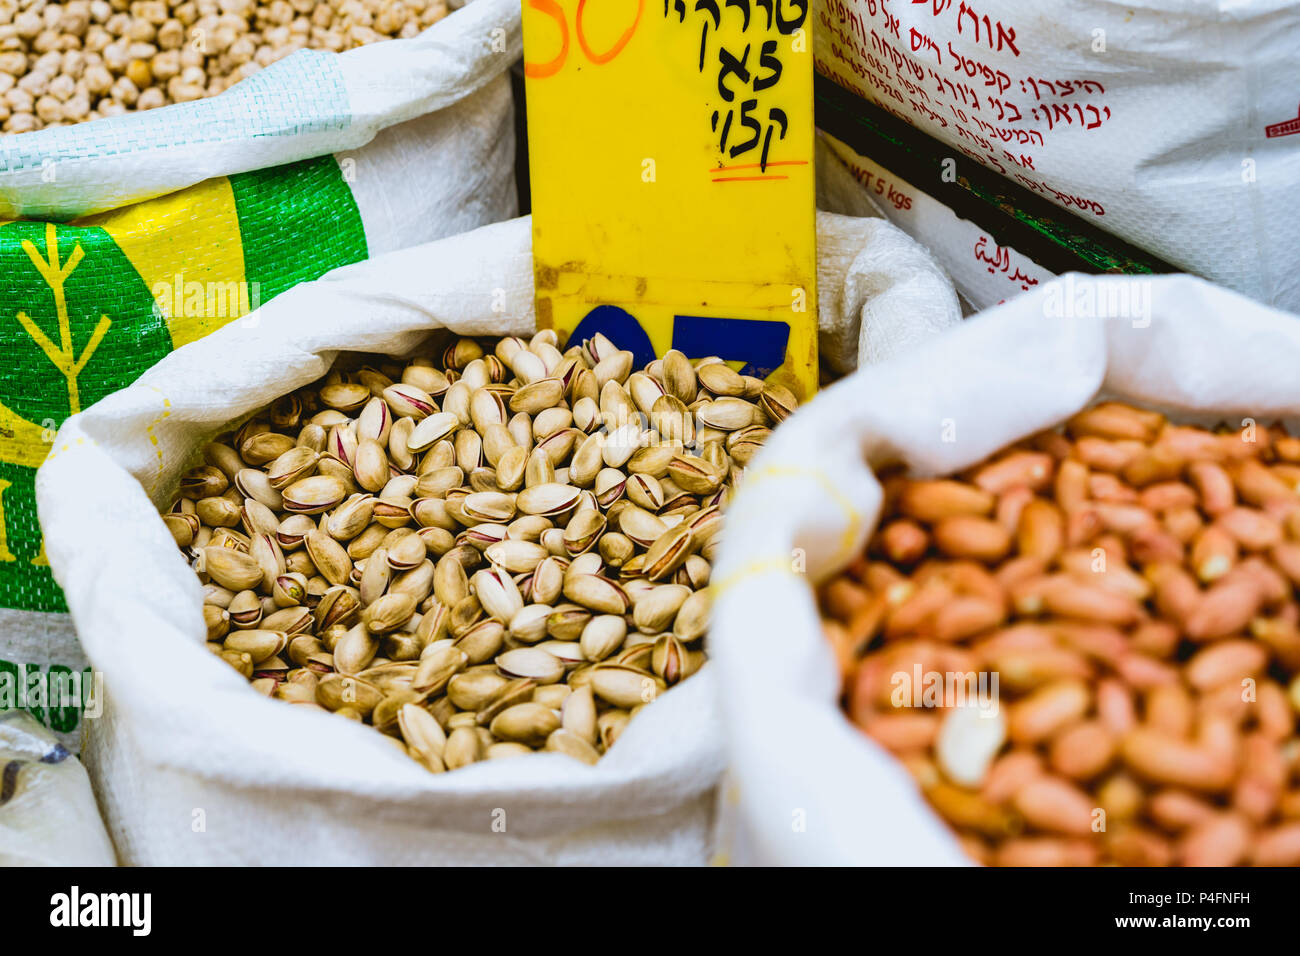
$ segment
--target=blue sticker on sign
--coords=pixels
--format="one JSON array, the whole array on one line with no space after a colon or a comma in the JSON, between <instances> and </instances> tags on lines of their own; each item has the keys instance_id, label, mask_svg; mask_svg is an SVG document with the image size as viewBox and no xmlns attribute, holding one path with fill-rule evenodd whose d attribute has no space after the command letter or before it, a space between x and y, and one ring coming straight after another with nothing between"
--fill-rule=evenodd
<instances>
[{"instance_id":1,"label":"blue sticker on sign","mask_svg":"<svg viewBox=\"0 0 1300 956\"><path fill-rule=\"evenodd\" d=\"M784 363L791 328L787 323L777 321L677 315L673 324L672 346L691 359L717 356L726 361L744 361L740 374L766 378ZM614 305L601 305L592 309L574 329L569 341L581 342L600 332L619 348L633 352L633 368L642 368L656 357L647 332L628 311Z\"/></svg>"}]
</instances>

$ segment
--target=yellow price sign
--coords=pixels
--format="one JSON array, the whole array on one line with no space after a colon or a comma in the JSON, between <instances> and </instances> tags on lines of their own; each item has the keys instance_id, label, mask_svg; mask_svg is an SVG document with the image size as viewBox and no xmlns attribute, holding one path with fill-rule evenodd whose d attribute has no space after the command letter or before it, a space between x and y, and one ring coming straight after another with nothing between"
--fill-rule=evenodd
<instances>
[{"instance_id":1,"label":"yellow price sign","mask_svg":"<svg viewBox=\"0 0 1300 956\"><path fill-rule=\"evenodd\" d=\"M598 331L634 354L638 366L674 347L692 358L718 354L740 371L781 383L805 399L817 387L817 353L813 92L809 0L522 0L538 323L583 339Z\"/></svg>"}]
</instances>

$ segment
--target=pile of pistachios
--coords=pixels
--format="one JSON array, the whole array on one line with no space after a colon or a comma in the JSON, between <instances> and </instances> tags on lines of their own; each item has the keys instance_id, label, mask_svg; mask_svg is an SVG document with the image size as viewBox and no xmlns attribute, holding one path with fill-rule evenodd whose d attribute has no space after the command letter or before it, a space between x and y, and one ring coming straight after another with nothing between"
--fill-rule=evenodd
<instances>
[{"instance_id":1,"label":"pile of pistachios","mask_svg":"<svg viewBox=\"0 0 1300 956\"><path fill-rule=\"evenodd\" d=\"M608 750L637 712L702 667L710 601L707 585L727 502L769 430L795 410L795 396L784 387L738 373L716 357L691 361L675 350L633 372L633 356L599 334L561 352L556 332L545 329L530 339L452 339L429 360L344 355L324 379L285 396L203 449L203 462L186 473L164 521L203 583L208 646L267 696L366 723L433 773L537 750L565 753L590 765Z\"/></svg>"}]
</instances>

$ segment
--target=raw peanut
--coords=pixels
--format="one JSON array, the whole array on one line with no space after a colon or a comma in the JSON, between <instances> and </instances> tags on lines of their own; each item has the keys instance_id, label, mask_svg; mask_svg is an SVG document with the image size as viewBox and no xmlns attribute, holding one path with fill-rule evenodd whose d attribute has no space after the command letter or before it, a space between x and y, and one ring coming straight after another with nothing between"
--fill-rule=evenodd
<instances>
[{"instance_id":1,"label":"raw peanut","mask_svg":"<svg viewBox=\"0 0 1300 956\"><path fill-rule=\"evenodd\" d=\"M1095 507L1090 504L1086 504L1066 511L1066 529L1065 538L1067 546L1072 547L1080 546L1089 542L1101 532L1103 527L1100 517Z\"/></svg>"},{"instance_id":2,"label":"raw peanut","mask_svg":"<svg viewBox=\"0 0 1300 956\"><path fill-rule=\"evenodd\" d=\"M1202 798L1182 790L1172 789L1165 789L1152 794L1147 804L1148 814L1157 825L1169 832L1178 833L1212 819L1217 812L1215 806Z\"/></svg>"},{"instance_id":3,"label":"raw peanut","mask_svg":"<svg viewBox=\"0 0 1300 956\"><path fill-rule=\"evenodd\" d=\"M1150 485L1143 489L1138 500L1142 507L1152 511L1163 511L1195 507L1198 502L1197 492L1186 484L1178 481L1168 481Z\"/></svg>"},{"instance_id":4,"label":"raw peanut","mask_svg":"<svg viewBox=\"0 0 1300 956\"><path fill-rule=\"evenodd\" d=\"M917 520L925 522L936 522L959 516L983 516L991 513L995 504L994 495L961 482L946 480L909 482L903 489L896 504L903 513Z\"/></svg>"},{"instance_id":5,"label":"raw peanut","mask_svg":"<svg viewBox=\"0 0 1300 956\"><path fill-rule=\"evenodd\" d=\"M904 634L919 632L927 629L938 611L952 600L952 589L944 582L936 580L925 584L895 607L886 617L885 633L888 638Z\"/></svg>"},{"instance_id":6,"label":"raw peanut","mask_svg":"<svg viewBox=\"0 0 1300 956\"><path fill-rule=\"evenodd\" d=\"M971 516L958 516L944 519L934 526L933 533L936 548L953 558L967 558L989 562L995 561L1006 555L1011 545L1011 534L995 521Z\"/></svg>"},{"instance_id":7,"label":"raw peanut","mask_svg":"<svg viewBox=\"0 0 1300 956\"><path fill-rule=\"evenodd\" d=\"M1192 614L1199 605L1202 597L1200 589L1194 578L1182 568L1175 565L1157 565L1147 569L1146 575L1155 587L1155 602L1160 614L1182 624Z\"/></svg>"},{"instance_id":8,"label":"raw peanut","mask_svg":"<svg viewBox=\"0 0 1300 956\"><path fill-rule=\"evenodd\" d=\"M1300 585L1300 544L1291 542L1283 542L1272 547L1269 555L1274 564L1290 579L1293 584Z\"/></svg>"},{"instance_id":9,"label":"raw peanut","mask_svg":"<svg viewBox=\"0 0 1300 956\"><path fill-rule=\"evenodd\" d=\"M1179 677L1177 669L1171 665L1151 658L1143 654L1133 652L1126 654L1113 664L1118 675L1130 686L1138 690L1146 690L1157 686L1178 683Z\"/></svg>"},{"instance_id":10,"label":"raw peanut","mask_svg":"<svg viewBox=\"0 0 1300 956\"><path fill-rule=\"evenodd\" d=\"M895 752L921 750L932 745L938 732L940 721L940 714L929 712L911 712L905 713L879 714L868 719L864 727L866 733L883 746Z\"/></svg>"},{"instance_id":11,"label":"raw peanut","mask_svg":"<svg viewBox=\"0 0 1300 956\"><path fill-rule=\"evenodd\" d=\"M1238 541L1224 529L1215 525L1211 525L1204 528L1192 542L1191 560L1193 569L1200 581L1208 583L1222 577L1231 568L1238 558Z\"/></svg>"},{"instance_id":12,"label":"raw peanut","mask_svg":"<svg viewBox=\"0 0 1300 956\"><path fill-rule=\"evenodd\" d=\"M1189 479L1199 495L1201 509L1211 516L1217 516L1234 507L1236 500L1236 492L1232 479L1227 470L1217 463L1208 461L1200 461L1189 465L1187 472Z\"/></svg>"},{"instance_id":13,"label":"raw peanut","mask_svg":"<svg viewBox=\"0 0 1300 956\"><path fill-rule=\"evenodd\" d=\"M1030 825L1041 830L1081 836L1091 833L1095 801L1076 786L1058 777L1046 775L1029 780L1013 797L1012 803Z\"/></svg>"},{"instance_id":14,"label":"raw peanut","mask_svg":"<svg viewBox=\"0 0 1300 956\"><path fill-rule=\"evenodd\" d=\"M1123 478L1132 485L1139 488L1155 483L1177 478L1186 464L1186 460L1177 450L1166 445L1157 444L1144 451L1125 466L1122 472Z\"/></svg>"},{"instance_id":15,"label":"raw peanut","mask_svg":"<svg viewBox=\"0 0 1300 956\"><path fill-rule=\"evenodd\" d=\"M1250 581L1223 581L1213 586L1202 598L1194 610L1187 616L1184 625L1187 636L1193 640L1202 641L1212 640L1241 632L1246 629L1259 610L1262 603L1258 588Z\"/></svg>"},{"instance_id":16,"label":"raw peanut","mask_svg":"<svg viewBox=\"0 0 1300 956\"><path fill-rule=\"evenodd\" d=\"M1050 563L1060 554L1064 541L1064 516L1060 509L1046 500L1036 498L1027 504L1021 513L1016 533L1017 549L1021 555L1038 559L1045 563Z\"/></svg>"},{"instance_id":17,"label":"raw peanut","mask_svg":"<svg viewBox=\"0 0 1300 956\"><path fill-rule=\"evenodd\" d=\"M1239 463L1233 475L1237 491L1243 501L1261 507L1272 501L1294 502L1296 498L1296 491L1264 465L1252 458Z\"/></svg>"},{"instance_id":18,"label":"raw peanut","mask_svg":"<svg viewBox=\"0 0 1300 956\"><path fill-rule=\"evenodd\" d=\"M1106 811L1108 818L1117 821L1127 821L1135 818L1141 809L1144 796L1144 792L1137 782L1124 773L1117 773L1104 781L1098 789L1098 803Z\"/></svg>"},{"instance_id":19,"label":"raw peanut","mask_svg":"<svg viewBox=\"0 0 1300 956\"><path fill-rule=\"evenodd\" d=\"M1028 782L1044 772L1042 759L1033 750L1015 749L995 760L988 771L980 793L985 799L994 803L1001 803L1008 800Z\"/></svg>"},{"instance_id":20,"label":"raw peanut","mask_svg":"<svg viewBox=\"0 0 1300 956\"><path fill-rule=\"evenodd\" d=\"M1074 448L1068 438L1056 431L1050 430L1041 432L1027 440L1026 444L1030 447L1048 454L1055 461L1060 461L1069 457Z\"/></svg>"},{"instance_id":21,"label":"raw peanut","mask_svg":"<svg viewBox=\"0 0 1300 956\"><path fill-rule=\"evenodd\" d=\"M1192 732L1195 715L1194 704L1188 692L1179 684L1167 684L1154 687L1147 693L1144 717L1146 724L1154 730L1175 737L1188 737Z\"/></svg>"},{"instance_id":22,"label":"raw peanut","mask_svg":"<svg viewBox=\"0 0 1300 956\"><path fill-rule=\"evenodd\" d=\"M1063 648L1049 647L1037 649L1029 648L1021 650L995 652L987 657L988 669L999 674L1001 684L1014 691L1024 691L1066 679L1086 679L1093 676L1093 670L1083 656Z\"/></svg>"},{"instance_id":23,"label":"raw peanut","mask_svg":"<svg viewBox=\"0 0 1300 956\"><path fill-rule=\"evenodd\" d=\"M1225 718L1238 726L1244 722L1251 706L1243 697L1243 688L1239 682L1230 681L1201 693L1197 699L1196 706L1198 720L1203 721L1211 717Z\"/></svg>"},{"instance_id":24,"label":"raw peanut","mask_svg":"<svg viewBox=\"0 0 1300 956\"><path fill-rule=\"evenodd\" d=\"M1135 530L1129 537L1130 550L1134 561L1141 565L1162 562L1171 562L1182 563L1184 555L1183 541L1166 529L1155 524L1149 524Z\"/></svg>"},{"instance_id":25,"label":"raw peanut","mask_svg":"<svg viewBox=\"0 0 1300 956\"><path fill-rule=\"evenodd\" d=\"M1132 692L1121 682L1115 679L1107 678L1099 682L1097 689L1097 711L1100 722L1116 735L1123 735L1135 727L1137 722Z\"/></svg>"},{"instance_id":26,"label":"raw peanut","mask_svg":"<svg viewBox=\"0 0 1300 956\"><path fill-rule=\"evenodd\" d=\"M1163 515L1163 528L1176 540L1185 545L1192 541L1204 526L1200 513L1194 508L1171 510ZM1177 560L1182 560L1181 553Z\"/></svg>"},{"instance_id":27,"label":"raw peanut","mask_svg":"<svg viewBox=\"0 0 1300 956\"><path fill-rule=\"evenodd\" d=\"M1252 856L1252 863L1257 866L1282 867L1300 866L1300 822L1283 824L1259 832L1256 836Z\"/></svg>"},{"instance_id":28,"label":"raw peanut","mask_svg":"<svg viewBox=\"0 0 1300 956\"><path fill-rule=\"evenodd\" d=\"M961 561L949 564L947 578L951 586L959 593L982 598L1005 608L1007 604L1007 598L1004 587L986 567L973 561Z\"/></svg>"},{"instance_id":29,"label":"raw peanut","mask_svg":"<svg viewBox=\"0 0 1300 956\"><path fill-rule=\"evenodd\" d=\"M1138 492L1115 475L1102 472L1091 474L1089 481L1089 493L1092 500L1099 502L1134 504L1138 501Z\"/></svg>"},{"instance_id":30,"label":"raw peanut","mask_svg":"<svg viewBox=\"0 0 1300 956\"><path fill-rule=\"evenodd\" d=\"M929 545L928 536L923 528L914 522L905 520L893 521L882 530L880 536L882 551L889 560L899 565L912 565L924 555Z\"/></svg>"},{"instance_id":31,"label":"raw peanut","mask_svg":"<svg viewBox=\"0 0 1300 956\"><path fill-rule=\"evenodd\" d=\"M1278 684L1272 681L1264 680L1259 683L1257 690L1257 702L1258 706L1256 718L1259 732L1267 738L1275 742L1282 742L1295 731L1295 719L1291 711L1284 692Z\"/></svg>"},{"instance_id":32,"label":"raw peanut","mask_svg":"<svg viewBox=\"0 0 1300 956\"><path fill-rule=\"evenodd\" d=\"M1097 846L1084 839L1060 839L1043 837L1009 839L995 850L994 857L998 866L1011 867L1064 867L1091 866L1096 864L1099 852Z\"/></svg>"},{"instance_id":33,"label":"raw peanut","mask_svg":"<svg viewBox=\"0 0 1300 956\"><path fill-rule=\"evenodd\" d=\"M1178 646L1180 639L1180 634L1172 624L1162 620L1153 620L1141 623L1131 633L1129 639L1129 647L1133 650L1152 657L1163 658L1170 656Z\"/></svg>"},{"instance_id":34,"label":"raw peanut","mask_svg":"<svg viewBox=\"0 0 1300 956\"><path fill-rule=\"evenodd\" d=\"M1135 600L1098 585L1082 583L1070 576L1058 575L1048 581L1041 592L1044 609L1048 612L1082 620L1126 626L1135 622L1140 617L1140 607Z\"/></svg>"},{"instance_id":35,"label":"raw peanut","mask_svg":"<svg viewBox=\"0 0 1300 956\"><path fill-rule=\"evenodd\" d=\"M1091 693L1087 685L1080 681L1064 681L1054 683L1033 692L1027 697L1011 706L1008 726L1010 740L1019 743L1034 743L1051 737L1061 729L1078 720L1086 713L1091 703Z\"/></svg>"},{"instance_id":36,"label":"raw peanut","mask_svg":"<svg viewBox=\"0 0 1300 956\"><path fill-rule=\"evenodd\" d=\"M1215 816L1191 828L1178 844L1178 852L1182 865L1193 867L1224 867L1237 865L1246 859L1250 849L1251 831L1246 821L1236 814L1224 813Z\"/></svg>"},{"instance_id":37,"label":"raw peanut","mask_svg":"<svg viewBox=\"0 0 1300 956\"><path fill-rule=\"evenodd\" d=\"M969 828L985 835L996 837L1004 837L1012 831L1016 821L1010 812L977 794L951 784L939 782L924 791L927 798L940 814L955 825Z\"/></svg>"},{"instance_id":38,"label":"raw peanut","mask_svg":"<svg viewBox=\"0 0 1300 956\"><path fill-rule=\"evenodd\" d=\"M942 641L954 641L963 639L999 626L1005 618L1005 606L977 597L959 597L942 606L935 616L933 628L935 637Z\"/></svg>"},{"instance_id":39,"label":"raw peanut","mask_svg":"<svg viewBox=\"0 0 1300 956\"><path fill-rule=\"evenodd\" d=\"M876 594L868 603L857 610L845 625L845 637L858 651L865 651L867 646L875 637L882 627L888 608L887 599L882 595Z\"/></svg>"},{"instance_id":40,"label":"raw peanut","mask_svg":"<svg viewBox=\"0 0 1300 956\"><path fill-rule=\"evenodd\" d=\"M1063 776L1077 780L1089 780L1103 772L1111 763L1117 748L1117 736L1100 721L1085 721L1067 729L1053 738L1049 752L1049 763L1052 769Z\"/></svg>"},{"instance_id":41,"label":"raw peanut","mask_svg":"<svg viewBox=\"0 0 1300 956\"><path fill-rule=\"evenodd\" d=\"M1076 549L1065 553L1061 560L1061 566L1078 580L1086 584L1095 585L1138 601L1145 601L1152 592L1152 585L1120 560L1101 561L1090 551Z\"/></svg>"},{"instance_id":42,"label":"raw peanut","mask_svg":"<svg viewBox=\"0 0 1300 956\"><path fill-rule=\"evenodd\" d=\"M1054 473L1054 463L1050 455L1039 452L1020 451L1008 454L979 468L974 474L973 481L976 486L994 495L1001 495L1016 487L1023 487L1033 491L1039 491L1051 484Z\"/></svg>"},{"instance_id":43,"label":"raw peanut","mask_svg":"<svg viewBox=\"0 0 1300 956\"><path fill-rule=\"evenodd\" d=\"M1288 436L1284 434L1275 434L1271 445L1279 458L1284 461L1294 463L1300 463L1300 438Z\"/></svg>"},{"instance_id":44,"label":"raw peanut","mask_svg":"<svg viewBox=\"0 0 1300 956\"><path fill-rule=\"evenodd\" d=\"M1215 524L1234 538L1241 547L1248 551L1264 551L1282 541L1282 528L1278 522L1259 510L1245 507L1234 507L1224 512L1217 517Z\"/></svg>"},{"instance_id":45,"label":"raw peanut","mask_svg":"<svg viewBox=\"0 0 1300 956\"><path fill-rule=\"evenodd\" d=\"M1288 771L1280 752L1274 741L1259 733L1251 733L1243 738L1241 746L1241 773L1233 788L1232 805L1242 816L1256 824L1263 824L1270 818L1277 807L1287 781Z\"/></svg>"},{"instance_id":46,"label":"raw peanut","mask_svg":"<svg viewBox=\"0 0 1300 956\"><path fill-rule=\"evenodd\" d=\"M1159 438L1161 444L1168 447L1189 460L1223 461L1226 457L1217 436L1201 428L1166 424Z\"/></svg>"},{"instance_id":47,"label":"raw peanut","mask_svg":"<svg viewBox=\"0 0 1300 956\"><path fill-rule=\"evenodd\" d=\"M1113 441L1092 437L1084 437L1076 443L1075 454L1080 461L1091 469L1118 473L1146 449L1140 441Z\"/></svg>"},{"instance_id":48,"label":"raw peanut","mask_svg":"<svg viewBox=\"0 0 1300 956\"><path fill-rule=\"evenodd\" d=\"M1009 592L1017 585L1025 581L1042 576L1044 568L1044 562L1038 558L1027 556L1013 558L1002 565L993 573L995 579L1005 591Z\"/></svg>"},{"instance_id":49,"label":"raw peanut","mask_svg":"<svg viewBox=\"0 0 1300 956\"><path fill-rule=\"evenodd\" d=\"M1227 760L1205 747L1145 728L1139 727L1129 732L1121 743L1121 755L1126 764L1138 775L1155 782L1199 791L1220 792L1227 789L1232 783L1235 768L1232 760Z\"/></svg>"},{"instance_id":50,"label":"raw peanut","mask_svg":"<svg viewBox=\"0 0 1300 956\"><path fill-rule=\"evenodd\" d=\"M1238 683L1244 678L1253 676L1263 669L1267 661L1267 652L1258 642L1247 639L1219 641L1196 653L1188 663L1186 671L1187 681L1195 688L1203 691L1230 681Z\"/></svg>"},{"instance_id":51,"label":"raw peanut","mask_svg":"<svg viewBox=\"0 0 1300 956\"><path fill-rule=\"evenodd\" d=\"M1069 621L1061 621L1052 625L1051 630L1065 645L1100 662L1113 666L1128 651L1129 641L1120 629L1105 625L1100 625Z\"/></svg>"},{"instance_id":52,"label":"raw peanut","mask_svg":"<svg viewBox=\"0 0 1300 956\"><path fill-rule=\"evenodd\" d=\"M1174 851L1168 840L1149 830L1137 827L1126 826L1110 835L1107 841L1107 851L1120 866L1137 867L1164 867L1172 864L1174 857Z\"/></svg>"},{"instance_id":53,"label":"raw peanut","mask_svg":"<svg viewBox=\"0 0 1300 956\"><path fill-rule=\"evenodd\" d=\"M1164 416L1155 412L1145 411L1117 402L1105 402L1076 414L1066 422L1066 429L1068 433L1077 437L1090 435L1112 439L1130 439L1145 443L1154 441L1164 423Z\"/></svg>"},{"instance_id":54,"label":"raw peanut","mask_svg":"<svg viewBox=\"0 0 1300 956\"><path fill-rule=\"evenodd\" d=\"M1072 460L1062 461L1058 469L1054 485L1056 502L1067 511L1081 506L1087 500L1089 483L1089 468L1081 462Z\"/></svg>"},{"instance_id":55,"label":"raw peanut","mask_svg":"<svg viewBox=\"0 0 1300 956\"><path fill-rule=\"evenodd\" d=\"M1022 514L1026 506L1037 500L1030 489L1023 487L1017 487L1009 490L999 496L995 507L994 520L1010 533L1015 534L1019 526Z\"/></svg>"},{"instance_id":56,"label":"raw peanut","mask_svg":"<svg viewBox=\"0 0 1300 956\"><path fill-rule=\"evenodd\" d=\"M1251 621L1251 633L1269 648L1271 654L1289 671L1294 672L1300 669L1300 629L1293 622L1279 618L1271 618L1257 617Z\"/></svg>"},{"instance_id":57,"label":"raw peanut","mask_svg":"<svg viewBox=\"0 0 1300 956\"><path fill-rule=\"evenodd\" d=\"M837 578L827 584L822 593L824 611L839 621L847 621L870 601L870 594L854 583L844 578Z\"/></svg>"},{"instance_id":58,"label":"raw peanut","mask_svg":"<svg viewBox=\"0 0 1300 956\"><path fill-rule=\"evenodd\" d=\"M978 639L973 646L978 653L987 659L1001 653L1034 650L1054 649L1056 645L1053 631L1045 627L1032 623L1018 623L1001 629L991 635Z\"/></svg>"},{"instance_id":59,"label":"raw peanut","mask_svg":"<svg viewBox=\"0 0 1300 956\"><path fill-rule=\"evenodd\" d=\"M1290 598L1292 591L1292 586L1286 577L1280 573L1261 557L1256 554L1242 561L1225 575L1221 581L1245 581L1255 585L1264 606L1274 606Z\"/></svg>"},{"instance_id":60,"label":"raw peanut","mask_svg":"<svg viewBox=\"0 0 1300 956\"><path fill-rule=\"evenodd\" d=\"M907 581L906 577L896 569L889 565L882 562L872 562L867 565L865 573L861 578L862 582L872 591L876 593L884 593L895 585L902 584Z\"/></svg>"}]
</instances>

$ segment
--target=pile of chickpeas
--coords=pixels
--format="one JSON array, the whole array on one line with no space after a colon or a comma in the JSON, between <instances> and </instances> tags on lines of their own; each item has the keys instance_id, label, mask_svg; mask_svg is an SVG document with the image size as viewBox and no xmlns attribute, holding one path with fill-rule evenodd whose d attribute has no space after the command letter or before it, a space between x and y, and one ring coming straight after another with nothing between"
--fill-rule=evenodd
<instances>
[{"instance_id":1,"label":"pile of chickpeas","mask_svg":"<svg viewBox=\"0 0 1300 956\"><path fill-rule=\"evenodd\" d=\"M384 39L412 37L448 14L446 0L169 0L69 0L63 4L43 0L0 0L0 129L7 133L20 133L213 96L300 48L339 52Z\"/></svg>"}]
</instances>

